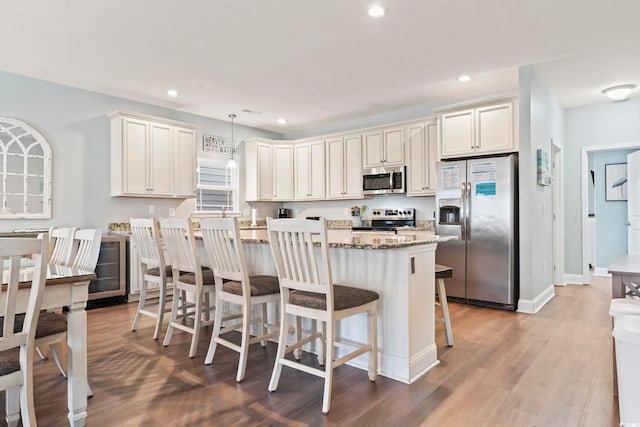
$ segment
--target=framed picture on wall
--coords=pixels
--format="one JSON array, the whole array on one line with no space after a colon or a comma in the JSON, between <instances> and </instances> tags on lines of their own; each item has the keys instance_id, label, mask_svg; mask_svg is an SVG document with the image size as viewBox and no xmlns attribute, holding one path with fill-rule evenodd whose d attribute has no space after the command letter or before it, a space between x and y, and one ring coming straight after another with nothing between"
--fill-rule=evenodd
<instances>
[{"instance_id":1,"label":"framed picture on wall","mask_svg":"<svg viewBox=\"0 0 640 427\"><path fill-rule=\"evenodd\" d=\"M605 164L605 184L606 188L605 201L627 201L627 163L618 163L616 164Z\"/></svg>"}]
</instances>

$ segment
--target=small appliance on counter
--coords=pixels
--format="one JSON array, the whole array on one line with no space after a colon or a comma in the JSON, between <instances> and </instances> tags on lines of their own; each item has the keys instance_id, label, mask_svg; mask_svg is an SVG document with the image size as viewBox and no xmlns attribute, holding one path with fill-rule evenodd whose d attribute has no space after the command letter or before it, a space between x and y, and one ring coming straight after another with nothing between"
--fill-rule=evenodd
<instances>
[{"instance_id":1,"label":"small appliance on counter","mask_svg":"<svg viewBox=\"0 0 640 427\"><path fill-rule=\"evenodd\" d=\"M278 208L277 213L277 218L292 218L292 214L291 209L283 208Z\"/></svg>"},{"instance_id":2,"label":"small appliance on counter","mask_svg":"<svg viewBox=\"0 0 640 427\"><path fill-rule=\"evenodd\" d=\"M352 231L361 231L392 232L396 233L398 228L405 227L416 227L415 208L398 208L394 209L378 208L374 208L371 212L371 226L358 226L352 227Z\"/></svg>"}]
</instances>

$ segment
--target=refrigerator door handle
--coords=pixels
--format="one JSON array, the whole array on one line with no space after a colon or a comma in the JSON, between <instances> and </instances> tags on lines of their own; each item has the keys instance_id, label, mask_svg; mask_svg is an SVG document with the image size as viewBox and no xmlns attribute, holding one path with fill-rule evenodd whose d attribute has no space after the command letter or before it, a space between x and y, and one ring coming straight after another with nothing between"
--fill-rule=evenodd
<instances>
[{"instance_id":1,"label":"refrigerator door handle","mask_svg":"<svg viewBox=\"0 0 640 427\"><path fill-rule=\"evenodd\" d=\"M466 183L467 187L466 194L467 200L466 204L467 206L465 222L466 222L466 240L469 241L471 240L471 228L470 221L471 199L471 184L472 183L468 182Z\"/></svg>"},{"instance_id":2,"label":"refrigerator door handle","mask_svg":"<svg viewBox=\"0 0 640 427\"><path fill-rule=\"evenodd\" d=\"M461 211L462 209L461 216L461 240L466 240L466 206L465 208L466 202L466 183L463 182L461 185L461 204L462 202Z\"/></svg>"}]
</instances>

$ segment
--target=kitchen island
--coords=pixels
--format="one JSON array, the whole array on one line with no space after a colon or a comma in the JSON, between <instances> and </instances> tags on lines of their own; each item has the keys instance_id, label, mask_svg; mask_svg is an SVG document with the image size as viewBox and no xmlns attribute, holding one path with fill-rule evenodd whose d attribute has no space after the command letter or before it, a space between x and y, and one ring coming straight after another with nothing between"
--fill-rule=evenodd
<instances>
[{"instance_id":1,"label":"kitchen island","mask_svg":"<svg viewBox=\"0 0 640 427\"><path fill-rule=\"evenodd\" d=\"M411 383L438 364L434 320L435 250L438 242L451 239L427 233L397 235L393 234L353 233L349 230L329 230L328 235L331 266L334 283L354 286L379 292L378 320L379 374L406 383ZM250 275L265 274L277 274L268 243L267 230L240 230ZM365 315L358 315L339 321L336 327L337 335L342 342L366 342L367 327ZM349 364L367 370L367 355L352 360ZM348 352L337 348L337 358ZM304 323L303 329L313 328L312 323ZM313 345L306 349L314 353L317 349ZM271 316L278 315L272 311Z\"/></svg>"}]
</instances>

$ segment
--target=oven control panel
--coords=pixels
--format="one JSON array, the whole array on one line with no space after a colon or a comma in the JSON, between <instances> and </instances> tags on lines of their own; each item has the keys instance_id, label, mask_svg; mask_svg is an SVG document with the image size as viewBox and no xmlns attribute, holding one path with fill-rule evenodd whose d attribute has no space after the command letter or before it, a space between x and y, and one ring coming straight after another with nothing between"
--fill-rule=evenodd
<instances>
[{"instance_id":1,"label":"oven control panel","mask_svg":"<svg viewBox=\"0 0 640 427\"><path fill-rule=\"evenodd\" d=\"M372 211L372 220L411 220L415 218L415 208L397 208L393 209L379 208L374 208Z\"/></svg>"}]
</instances>

